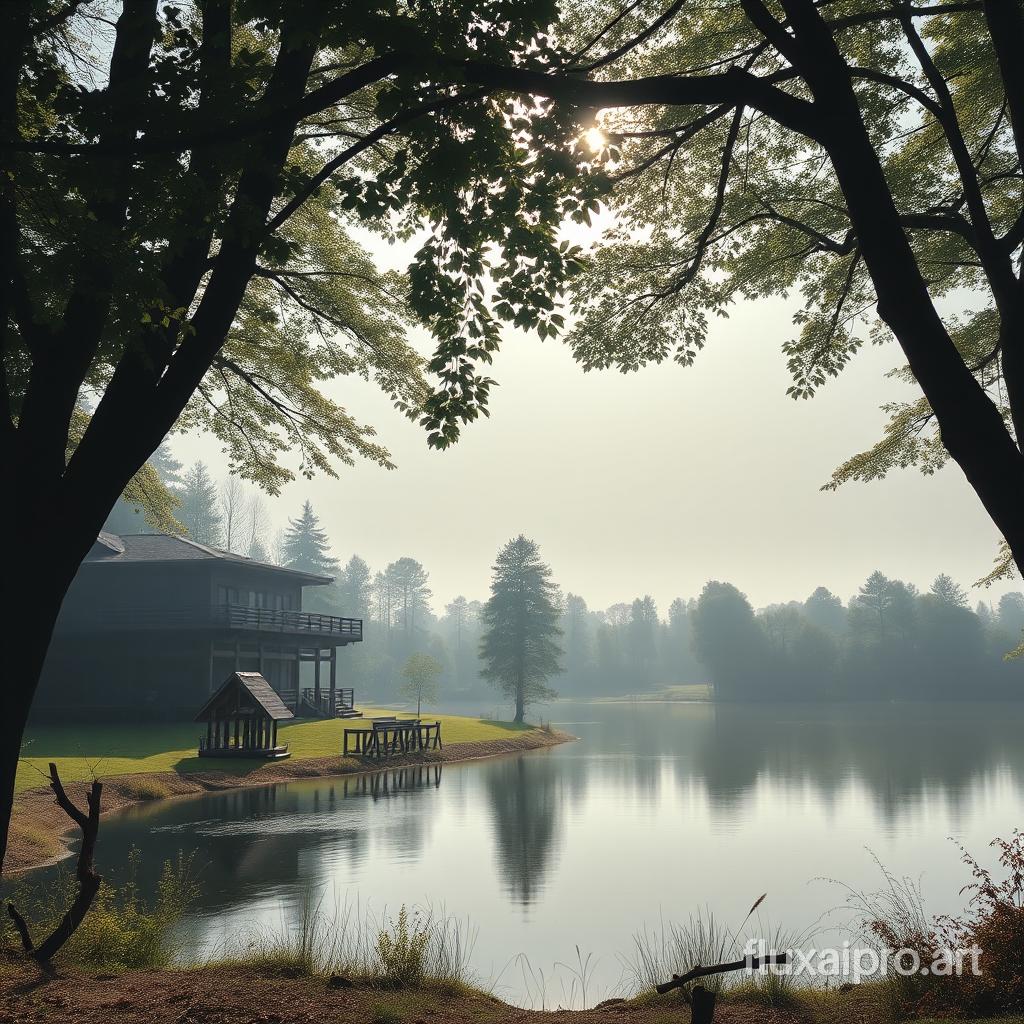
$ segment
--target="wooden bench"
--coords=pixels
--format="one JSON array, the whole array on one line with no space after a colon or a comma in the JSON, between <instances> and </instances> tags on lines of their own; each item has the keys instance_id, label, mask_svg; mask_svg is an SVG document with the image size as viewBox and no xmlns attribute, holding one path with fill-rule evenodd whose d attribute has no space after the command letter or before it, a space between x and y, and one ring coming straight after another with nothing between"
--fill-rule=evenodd
<instances>
[{"instance_id":1,"label":"wooden bench","mask_svg":"<svg viewBox=\"0 0 1024 1024\"><path fill-rule=\"evenodd\" d=\"M378 759L397 754L403 754L431 749L443 749L440 721L424 722L420 719L398 719L390 716L370 720L370 728L344 729L343 734L343 756L351 754Z\"/></svg>"}]
</instances>

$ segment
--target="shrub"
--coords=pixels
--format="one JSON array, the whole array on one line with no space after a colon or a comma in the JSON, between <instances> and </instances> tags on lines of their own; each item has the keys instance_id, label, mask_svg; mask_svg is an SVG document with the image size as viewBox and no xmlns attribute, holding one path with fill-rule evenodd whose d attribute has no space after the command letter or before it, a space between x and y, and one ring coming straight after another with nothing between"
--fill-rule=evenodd
<instances>
[{"instance_id":1,"label":"shrub","mask_svg":"<svg viewBox=\"0 0 1024 1024\"><path fill-rule=\"evenodd\" d=\"M414 913L411 920L404 904L396 920L392 921L390 929L384 928L379 932L376 946L381 981L399 987L416 987L423 983L426 973L427 952L430 941L430 931L419 919L419 915Z\"/></svg>"},{"instance_id":2,"label":"shrub","mask_svg":"<svg viewBox=\"0 0 1024 1024\"><path fill-rule=\"evenodd\" d=\"M158 779L143 777L135 779L129 777L119 781L119 786L126 796L132 799L140 801L149 801L164 798L172 794L169 787Z\"/></svg>"},{"instance_id":3,"label":"shrub","mask_svg":"<svg viewBox=\"0 0 1024 1024\"><path fill-rule=\"evenodd\" d=\"M1015 830L1010 839L995 839L990 845L998 850L998 863L1007 876L999 881L969 853L962 849L964 863L971 869L974 880L961 891L971 895L966 913L958 917L944 916L929 922L924 914L918 890L905 881L898 882L886 873L890 889L864 901L863 907L872 911L866 921L868 930L889 953L905 948L916 952L922 965L932 964L945 951L979 949L979 974L972 973L970 956L964 956L962 971L904 977L891 970L887 980L895 1010L915 1016L956 1014L982 1016L1024 1011L1024 877L1024 834Z\"/></svg>"},{"instance_id":4,"label":"shrub","mask_svg":"<svg viewBox=\"0 0 1024 1024\"><path fill-rule=\"evenodd\" d=\"M179 855L177 862L165 861L154 901L149 906L140 894L136 880L139 864L139 852L133 848L129 856L125 879L120 885L105 881L81 925L57 956L61 962L94 969L133 969L165 966L175 958L176 950L169 936L170 929L199 894L191 856ZM77 893L77 880L67 868L59 866L54 877L43 883L21 887L16 902L23 907L33 934L48 934L63 916Z\"/></svg>"},{"instance_id":5,"label":"shrub","mask_svg":"<svg viewBox=\"0 0 1024 1024\"><path fill-rule=\"evenodd\" d=\"M950 987L955 1000L948 1008L979 1015L1012 1013L1024 1011L1024 868L1024 834L1015 829L1010 839L995 839L990 845L998 851L998 863L1007 876L998 881L966 851L962 851L964 862L970 867L974 881L963 889L971 895L967 914L960 918L942 918L938 923L944 947L966 949L975 947L982 951L979 958L980 974L966 973L950 980L959 983Z\"/></svg>"}]
</instances>

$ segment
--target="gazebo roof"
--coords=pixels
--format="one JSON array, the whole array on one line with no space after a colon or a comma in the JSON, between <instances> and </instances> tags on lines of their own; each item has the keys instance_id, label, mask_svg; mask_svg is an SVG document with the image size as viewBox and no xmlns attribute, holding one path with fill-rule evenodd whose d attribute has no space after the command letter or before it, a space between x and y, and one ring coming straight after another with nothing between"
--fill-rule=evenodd
<instances>
[{"instance_id":1,"label":"gazebo roof","mask_svg":"<svg viewBox=\"0 0 1024 1024\"><path fill-rule=\"evenodd\" d=\"M258 707L274 722L293 718L294 714L284 703L280 696L259 672L236 672L227 678L220 688L210 697L196 716L196 721L207 721L216 706L231 689L237 688L249 695Z\"/></svg>"}]
</instances>

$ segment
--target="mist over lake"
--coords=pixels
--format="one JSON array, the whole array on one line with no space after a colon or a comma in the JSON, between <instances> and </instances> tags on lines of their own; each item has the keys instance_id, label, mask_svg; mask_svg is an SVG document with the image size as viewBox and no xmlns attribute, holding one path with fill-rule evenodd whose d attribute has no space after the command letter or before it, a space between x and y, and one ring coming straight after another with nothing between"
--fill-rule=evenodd
<instances>
[{"instance_id":1,"label":"mist over lake","mask_svg":"<svg viewBox=\"0 0 1024 1024\"><path fill-rule=\"evenodd\" d=\"M873 855L893 874L919 877L930 912L958 911L967 874L952 838L985 860L992 837L1008 833L1024 812L1024 708L1015 704L971 703L943 704L741 705L559 702L544 709L555 725L580 737L577 743L475 764L387 768L378 776L304 781L138 806L105 821L100 855L106 872L122 871L133 846L140 851L142 886L154 887L161 861L178 850L195 851L204 896L179 927L193 953L213 954L260 930L298 929L310 899L332 914L336 905L379 916L405 905L445 910L475 934L472 967L501 996L521 1005L563 1004L572 988L577 951L593 955L586 998L589 1004L627 988L634 933L709 910L728 928L738 928L754 899L768 892L759 913L764 933L817 931L816 944L847 938L844 914L821 917L844 901L844 891L825 876L857 888L880 888L883 880Z\"/></svg>"}]
</instances>

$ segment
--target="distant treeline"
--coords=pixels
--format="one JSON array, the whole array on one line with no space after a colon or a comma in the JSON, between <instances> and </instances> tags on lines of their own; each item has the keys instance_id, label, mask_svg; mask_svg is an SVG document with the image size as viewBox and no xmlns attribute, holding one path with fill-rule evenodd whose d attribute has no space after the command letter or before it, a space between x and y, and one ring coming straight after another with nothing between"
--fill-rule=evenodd
<instances>
[{"instance_id":1,"label":"distant treeline","mask_svg":"<svg viewBox=\"0 0 1024 1024\"><path fill-rule=\"evenodd\" d=\"M972 611L963 590L946 575L939 575L926 593L875 571L846 603L822 586L805 599L756 610L733 584L710 581L697 598L673 600L663 615L649 595L593 611L579 594L561 594L562 674L550 682L563 697L643 695L686 683L710 683L717 699L765 699L994 698L1024 696L1024 658L1004 658L1021 643L1024 626L1024 593L1008 593L994 607L982 602ZM415 652L431 653L444 667L440 690L444 699L498 699L494 689L480 674L481 601L459 596L436 615L426 567L407 555L375 571L357 555L342 566L332 557L330 541L308 502L287 528L268 540L268 518L257 496L246 494L230 479L218 488L201 463L185 471L164 452L160 473L182 505L178 515L194 539L304 570L335 575L333 586L306 590L305 608L364 619L364 642L346 651L340 663L343 681L370 698L397 698L406 659ZM110 518L114 532L136 532L142 518L123 507Z\"/></svg>"},{"instance_id":2,"label":"distant treeline","mask_svg":"<svg viewBox=\"0 0 1024 1024\"><path fill-rule=\"evenodd\" d=\"M909 698L968 699L1024 696L1024 659L1004 658L1020 643L1024 624L1024 593L1008 593L993 608L983 602L971 611L963 591L948 576L940 575L927 593L875 571L847 604L821 586L807 598L755 611L744 594L731 584L710 581L697 599L674 599L663 617L649 595L593 611L579 595L567 592L562 598L563 674L551 682L562 697L642 695L686 683L710 683L717 699L820 700ZM441 689L446 698L494 698L494 690L479 676L480 601L457 597L438 618L429 607L428 573L416 560L402 557L375 574L356 556L341 571L334 587L310 593L310 605L335 613L360 614L367 621L364 644L344 660L356 686L383 697L396 694L403 660L414 650L427 650L446 667Z\"/></svg>"}]
</instances>

